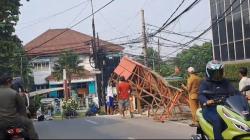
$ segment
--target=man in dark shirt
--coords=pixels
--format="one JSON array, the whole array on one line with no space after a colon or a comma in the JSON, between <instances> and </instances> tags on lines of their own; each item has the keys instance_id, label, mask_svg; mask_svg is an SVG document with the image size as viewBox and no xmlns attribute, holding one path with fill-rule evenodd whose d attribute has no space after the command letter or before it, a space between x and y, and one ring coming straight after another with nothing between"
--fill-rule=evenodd
<instances>
[{"instance_id":1,"label":"man in dark shirt","mask_svg":"<svg viewBox=\"0 0 250 140\"><path fill-rule=\"evenodd\" d=\"M10 88L12 79L8 74L4 74L0 76L0 125L2 129L14 125L23 125L23 126L28 129L26 130L28 134L31 139L38 139L38 136L36 132L35 131L32 121L27 118L26 109L26 107L24 101L20 95L14 90ZM0 138L1 140L1 135Z\"/></svg>"}]
</instances>

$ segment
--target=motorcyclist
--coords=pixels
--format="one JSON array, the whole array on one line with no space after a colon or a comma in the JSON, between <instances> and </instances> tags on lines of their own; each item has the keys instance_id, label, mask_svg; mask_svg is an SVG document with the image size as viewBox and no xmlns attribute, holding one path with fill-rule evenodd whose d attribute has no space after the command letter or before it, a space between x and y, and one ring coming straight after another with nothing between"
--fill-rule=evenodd
<instances>
[{"instance_id":1,"label":"motorcyclist","mask_svg":"<svg viewBox=\"0 0 250 140\"><path fill-rule=\"evenodd\" d=\"M38 139L38 136L36 132L35 131L32 121L27 118L26 109L24 101L20 95L14 90L10 88L12 80L12 77L8 74L4 73L6 74L0 75L0 125L2 129L6 128L10 126L17 126L21 125L24 127L28 134L30 139ZM0 135L0 139L4 139L2 137Z\"/></svg>"},{"instance_id":2,"label":"motorcyclist","mask_svg":"<svg viewBox=\"0 0 250 140\"><path fill-rule=\"evenodd\" d=\"M228 95L236 93L236 89L232 86L228 80L223 77L224 70L223 65L223 64L215 60L214 60L207 62L206 69L206 79L202 81L199 91L199 100L202 107L202 113L205 119L213 126L214 138L217 139L223 139L222 134L224 123L217 112L216 108L215 99L220 96ZM207 90L217 94L212 94L208 96L203 92Z\"/></svg>"},{"instance_id":3,"label":"motorcyclist","mask_svg":"<svg viewBox=\"0 0 250 140\"><path fill-rule=\"evenodd\" d=\"M23 81L21 77L17 77L12 80L11 88L15 90L16 92L20 94L20 95L23 99L25 103L26 109L27 114L30 119L31 117L31 115L29 109L29 97L28 92L24 89L24 85Z\"/></svg>"}]
</instances>

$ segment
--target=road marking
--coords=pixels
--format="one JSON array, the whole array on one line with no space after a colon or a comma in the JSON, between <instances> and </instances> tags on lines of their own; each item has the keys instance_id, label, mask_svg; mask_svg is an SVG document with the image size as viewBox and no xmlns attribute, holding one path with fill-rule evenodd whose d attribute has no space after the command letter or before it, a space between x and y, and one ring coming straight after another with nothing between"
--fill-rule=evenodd
<instances>
[{"instance_id":1,"label":"road marking","mask_svg":"<svg viewBox=\"0 0 250 140\"><path fill-rule=\"evenodd\" d=\"M97 125L98 123L94 121L90 120L86 120L88 119L84 120L92 124Z\"/></svg>"},{"instance_id":2,"label":"road marking","mask_svg":"<svg viewBox=\"0 0 250 140\"><path fill-rule=\"evenodd\" d=\"M133 140L134 140L136 139L132 137L128 137L128 139Z\"/></svg>"}]
</instances>

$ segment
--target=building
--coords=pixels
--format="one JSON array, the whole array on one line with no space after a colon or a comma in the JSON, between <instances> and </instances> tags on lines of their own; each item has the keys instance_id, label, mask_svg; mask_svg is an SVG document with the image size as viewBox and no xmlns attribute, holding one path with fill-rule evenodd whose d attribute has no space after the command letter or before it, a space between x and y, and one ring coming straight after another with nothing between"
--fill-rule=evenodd
<instances>
[{"instance_id":1,"label":"building","mask_svg":"<svg viewBox=\"0 0 250 140\"><path fill-rule=\"evenodd\" d=\"M211 20L213 24L212 28L213 40L213 55L214 59L220 60L223 61L232 61L248 59L250 58L250 19L249 0L236 0L236 2L233 1L235 0L210 0L210 2ZM225 12L228 8L230 9L226 12ZM233 4L231 3L234 2Z\"/></svg>"},{"instance_id":2,"label":"building","mask_svg":"<svg viewBox=\"0 0 250 140\"><path fill-rule=\"evenodd\" d=\"M72 84L72 89L76 89L79 94L96 94L96 83L95 79L96 79L95 75L90 73L95 69L91 66L90 56L92 53L92 46L91 48L92 37L88 35L72 30L68 29L50 29L34 39L25 45L25 50L28 56L32 59L34 82L35 84L34 89L37 90L51 88L59 87L63 87L63 81L57 81L52 75L53 67L55 63L58 59L58 56L64 51L69 50L79 54L80 59L82 63L78 65L84 66L85 72L84 76L80 77L76 75L73 75ZM107 54L120 54L123 48L117 45L101 40L99 42L100 49ZM49 94L50 97L63 97L63 91L54 91Z\"/></svg>"}]
</instances>

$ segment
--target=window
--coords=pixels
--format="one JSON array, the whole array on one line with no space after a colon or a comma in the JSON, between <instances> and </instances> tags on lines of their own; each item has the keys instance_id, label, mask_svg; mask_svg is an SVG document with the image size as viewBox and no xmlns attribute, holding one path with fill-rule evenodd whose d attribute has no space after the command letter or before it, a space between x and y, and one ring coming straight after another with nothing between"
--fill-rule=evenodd
<instances>
[{"instance_id":1,"label":"window","mask_svg":"<svg viewBox=\"0 0 250 140\"><path fill-rule=\"evenodd\" d=\"M234 29L235 37L235 41L240 40L242 40L243 36L242 38L242 27L241 16L240 7L237 5L240 5L240 0L238 0L232 5L234 6L232 6L234 10L233 11L233 15Z\"/></svg>"},{"instance_id":2,"label":"window","mask_svg":"<svg viewBox=\"0 0 250 140\"><path fill-rule=\"evenodd\" d=\"M229 17L226 17L227 28L228 38L228 42L234 42L233 38L233 34L232 23L232 16L227 16Z\"/></svg>"},{"instance_id":3,"label":"window","mask_svg":"<svg viewBox=\"0 0 250 140\"><path fill-rule=\"evenodd\" d=\"M243 20L244 30L245 38L250 38L250 28L249 17L248 2L249 1L244 1L242 5L243 13Z\"/></svg>"},{"instance_id":4,"label":"window","mask_svg":"<svg viewBox=\"0 0 250 140\"><path fill-rule=\"evenodd\" d=\"M211 14L212 21L216 20L217 19L216 10L216 0L210 0Z\"/></svg>"},{"instance_id":5,"label":"window","mask_svg":"<svg viewBox=\"0 0 250 140\"><path fill-rule=\"evenodd\" d=\"M229 43L229 54L230 60L235 60L235 54L234 43Z\"/></svg>"},{"instance_id":6,"label":"window","mask_svg":"<svg viewBox=\"0 0 250 140\"><path fill-rule=\"evenodd\" d=\"M220 39L220 43L223 44L227 42L226 37L226 29L225 22L225 18L224 18L219 21L221 22L218 22L219 26L219 33ZM225 10L224 7L224 0L219 0L217 3L218 19L221 19L219 18L224 17L224 14L223 14Z\"/></svg>"},{"instance_id":7,"label":"window","mask_svg":"<svg viewBox=\"0 0 250 140\"><path fill-rule=\"evenodd\" d=\"M232 6L230 6L231 4L230 0L226 0L224 1L225 3L225 10L226 10L230 7ZM228 10L226 13L226 15L230 14L228 15L231 16L231 10Z\"/></svg>"},{"instance_id":8,"label":"window","mask_svg":"<svg viewBox=\"0 0 250 140\"><path fill-rule=\"evenodd\" d=\"M228 53L227 44L225 44L221 46L221 55L223 56L221 56L223 61L227 61L228 59Z\"/></svg>"},{"instance_id":9,"label":"window","mask_svg":"<svg viewBox=\"0 0 250 140\"><path fill-rule=\"evenodd\" d=\"M249 39L245 41L245 46L246 54L246 58L250 58L250 39Z\"/></svg>"},{"instance_id":10,"label":"window","mask_svg":"<svg viewBox=\"0 0 250 140\"><path fill-rule=\"evenodd\" d=\"M217 60L221 60L220 54L220 50L218 45L214 46L214 54L215 52L214 56L215 54L215 59Z\"/></svg>"},{"instance_id":11,"label":"window","mask_svg":"<svg viewBox=\"0 0 250 140\"><path fill-rule=\"evenodd\" d=\"M219 29L220 39L220 43L223 44L227 43L227 39L226 36L227 38L226 33L225 19L221 19L223 20L219 23Z\"/></svg>"},{"instance_id":12,"label":"window","mask_svg":"<svg viewBox=\"0 0 250 140\"><path fill-rule=\"evenodd\" d=\"M218 32L218 28L217 24L214 24L212 28L213 34L213 39L214 45L219 45L219 41Z\"/></svg>"},{"instance_id":13,"label":"window","mask_svg":"<svg viewBox=\"0 0 250 140\"><path fill-rule=\"evenodd\" d=\"M243 42L242 41L238 41L237 43L236 41L236 58L237 60L241 60L244 59L244 55Z\"/></svg>"}]
</instances>

